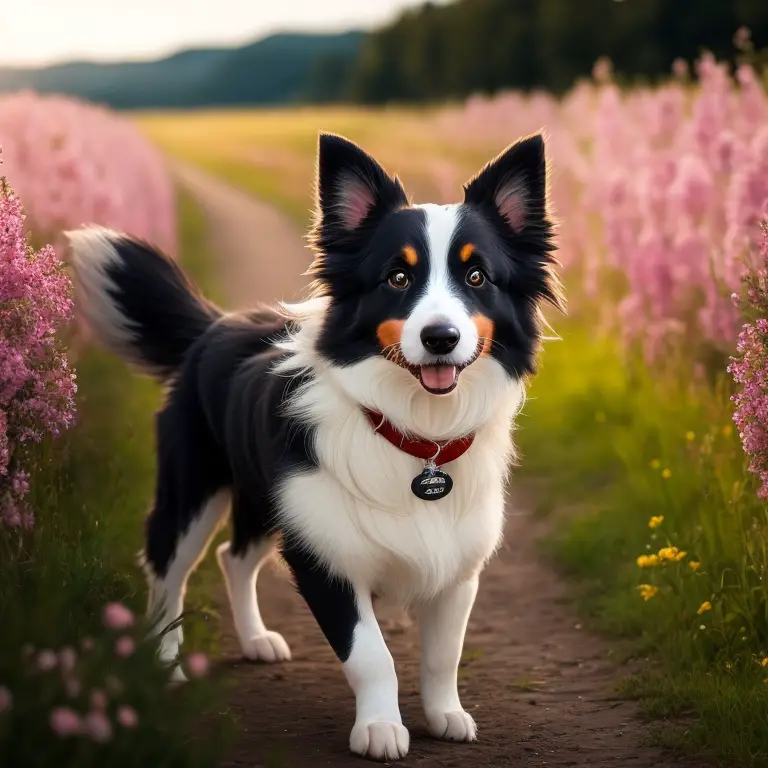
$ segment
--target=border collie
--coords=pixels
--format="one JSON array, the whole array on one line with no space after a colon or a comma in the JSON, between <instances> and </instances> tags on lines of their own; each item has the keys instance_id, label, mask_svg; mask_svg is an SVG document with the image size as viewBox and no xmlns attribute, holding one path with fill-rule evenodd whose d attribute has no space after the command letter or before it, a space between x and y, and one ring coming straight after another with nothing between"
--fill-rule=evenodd
<instances>
[{"instance_id":1,"label":"border collie","mask_svg":"<svg viewBox=\"0 0 768 768\"><path fill-rule=\"evenodd\" d=\"M547 198L547 167L543 136L536 134L512 144L465 185L463 203L412 205L401 184L356 144L333 134L319 137L316 218L310 239L316 255L308 271L313 283L307 301L232 314L208 302L173 261L148 244L107 228L87 227L68 233L80 310L102 344L167 385L165 402L157 417L158 478L154 505L146 523L145 567L150 579L150 608L166 627L182 614L186 581L231 508L232 536L217 552L244 657L265 662L287 661L291 654L283 636L265 626L258 607L256 584L260 568L277 549L339 661L357 702L349 743L352 752L374 759L398 760L408 753L409 735L400 717L396 671L373 610L374 596L395 601L413 611L421 630L421 698L430 733L456 743L476 740L476 724L460 703L456 672L481 570L501 542L508 466L513 457L512 425L523 403L525 379L532 373L543 330L542 302L564 309ZM163 634L158 650L165 663L178 662L181 627Z\"/></svg>"}]
</instances>

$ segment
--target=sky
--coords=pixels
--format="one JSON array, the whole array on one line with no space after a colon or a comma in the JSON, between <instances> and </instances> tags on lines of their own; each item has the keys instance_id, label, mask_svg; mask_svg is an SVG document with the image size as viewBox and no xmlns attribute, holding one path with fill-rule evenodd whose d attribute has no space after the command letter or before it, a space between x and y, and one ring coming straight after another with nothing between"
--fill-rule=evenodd
<instances>
[{"instance_id":1,"label":"sky","mask_svg":"<svg viewBox=\"0 0 768 768\"><path fill-rule=\"evenodd\" d=\"M422 0L18 0L0 14L0 65L36 65L61 62L75 58L104 61L158 57L188 46L241 44L275 31L290 30L336 31L354 27L369 28L393 18L406 7L419 4Z\"/></svg>"}]
</instances>

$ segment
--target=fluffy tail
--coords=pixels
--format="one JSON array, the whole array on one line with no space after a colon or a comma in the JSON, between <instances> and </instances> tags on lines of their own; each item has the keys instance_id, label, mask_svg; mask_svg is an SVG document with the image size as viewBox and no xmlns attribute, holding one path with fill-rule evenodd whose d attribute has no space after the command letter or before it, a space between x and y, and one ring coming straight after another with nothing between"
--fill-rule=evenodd
<instances>
[{"instance_id":1,"label":"fluffy tail","mask_svg":"<svg viewBox=\"0 0 768 768\"><path fill-rule=\"evenodd\" d=\"M175 262L158 250L143 242L121 233L100 227L86 227L66 233L70 244L75 288L79 307L94 334L101 343L130 363L162 379L168 378L179 368L188 349L222 313L219 309L205 299Z\"/></svg>"}]
</instances>

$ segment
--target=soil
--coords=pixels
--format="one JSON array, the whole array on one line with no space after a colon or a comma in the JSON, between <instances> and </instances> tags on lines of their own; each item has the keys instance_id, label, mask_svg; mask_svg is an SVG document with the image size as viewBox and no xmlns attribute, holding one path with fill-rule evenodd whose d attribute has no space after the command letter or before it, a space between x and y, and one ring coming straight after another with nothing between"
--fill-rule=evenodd
<instances>
[{"instance_id":1,"label":"soil","mask_svg":"<svg viewBox=\"0 0 768 768\"><path fill-rule=\"evenodd\" d=\"M383 609L378 616L397 667L403 719L411 734L411 748L402 765L423 768L530 766L625 766L635 768L700 765L646 745L649 727L636 717L634 704L617 699L614 686L630 670L612 660L608 641L583 629L572 609L567 585L538 553L537 540L546 533L546 523L537 518L521 494L511 494L503 547L482 575L479 593L469 624L459 678L462 703L478 722L479 740L471 745L438 742L427 735L418 695L418 629L405 615ZM241 659L223 587L219 607L224 620L221 665L231 671L235 682L229 704L244 730L220 768L302 768L360 766L365 762L348 752L348 736L354 721L354 701L339 664L283 568L276 565L264 569L258 578L259 603L268 628L281 632L292 649L293 661L279 665L251 664ZM250 198L192 169L179 167L180 178L199 202L210 226L211 245L221 264L220 276L234 306L247 306L257 301L293 296L301 289L309 255L291 223L270 206Z\"/></svg>"}]
</instances>

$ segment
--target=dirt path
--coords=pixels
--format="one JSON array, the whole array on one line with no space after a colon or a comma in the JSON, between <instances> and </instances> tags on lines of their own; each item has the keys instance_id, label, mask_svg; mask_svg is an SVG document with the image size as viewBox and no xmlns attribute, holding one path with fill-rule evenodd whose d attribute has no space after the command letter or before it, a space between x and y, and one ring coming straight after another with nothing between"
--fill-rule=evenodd
<instances>
[{"instance_id":1,"label":"dirt path","mask_svg":"<svg viewBox=\"0 0 768 768\"><path fill-rule=\"evenodd\" d=\"M418 629L400 616L381 615L383 629L397 666L404 721L411 731L411 750L403 765L435 768L499 766L626 766L636 768L662 768L683 763L656 749L643 746L646 727L634 717L634 706L617 700L611 692L621 672L609 660L609 644L584 630L570 609L566 587L537 555L535 541L544 531L527 504L514 498L509 509L504 546L482 576L478 599L469 624L460 679L461 700L479 724L479 742L467 746L436 742L426 735L418 697ZM224 628L223 663L234 670L236 683L230 704L246 730L222 768L309 768L365 765L347 752L348 736L354 720L354 702L334 655L282 569L269 568L259 576L259 599L266 625L282 633L293 650L293 662L278 667L243 663L229 618ZM209 221L213 250L221 261L221 277L234 305L291 295L300 288L309 255L292 225L272 209L196 172L184 169L181 178L200 202ZM230 616L222 590L222 616Z\"/></svg>"}]
</instances>

